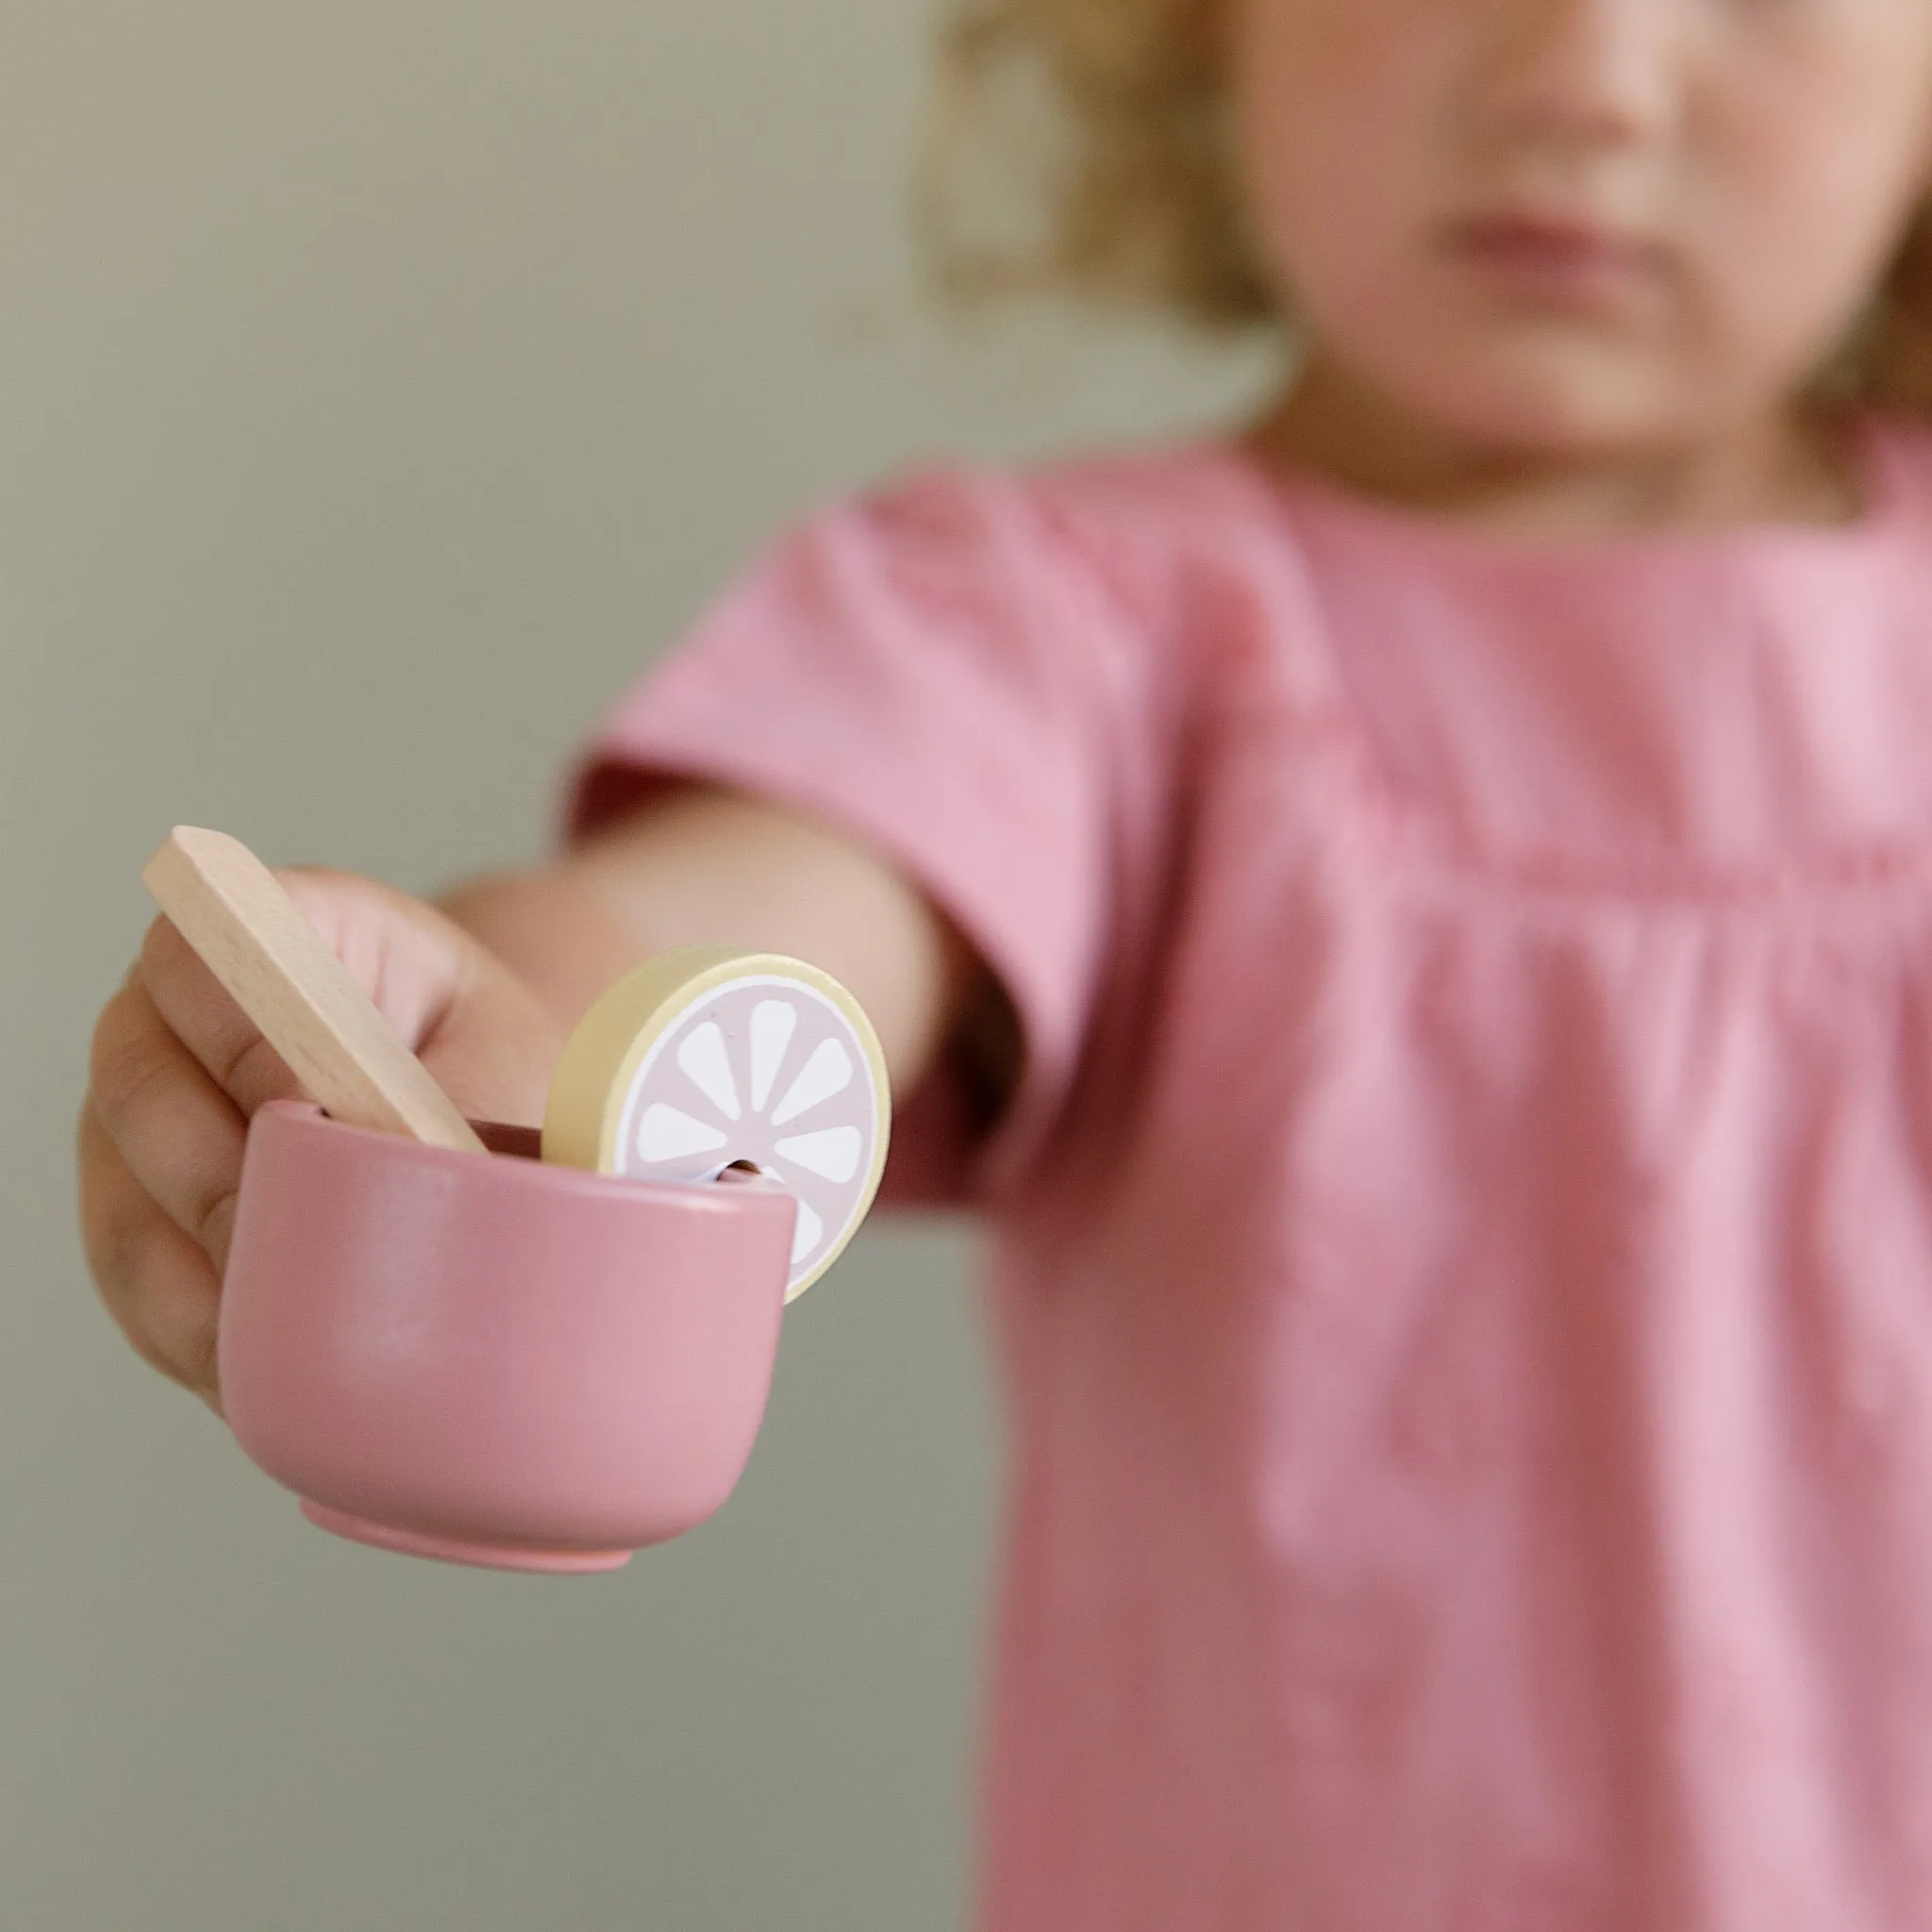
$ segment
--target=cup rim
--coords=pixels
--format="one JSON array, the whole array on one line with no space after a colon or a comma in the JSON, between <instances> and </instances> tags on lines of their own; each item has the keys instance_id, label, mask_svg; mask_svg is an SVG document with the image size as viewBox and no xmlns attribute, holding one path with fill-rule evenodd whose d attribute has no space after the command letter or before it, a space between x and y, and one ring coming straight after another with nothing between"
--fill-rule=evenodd
<instances>
[{"instance_id":1,"label":"cup rim","mask_svg":"<svg viewBox=\"0 0 1932 1932\"><path fill-rule=\"evenodd\" d=\"M541 1154L506 1150L482 1153L443 1147L336 1120L312 1099L284 1097L264 1103L249 1122L250 1136L264 1117L280 1131L325 1135L415 1166L472 1178L487 1171L506 1184L558 1195L651 1202L699 1213L734 1212L751 1202L793 1202L794 1198L780 1183L760 1173L729 1170L714 1181L677 1181L607 1174L541 1159ZM472 1120L469 1124L482 1135L532 1132L515 1124Z\"/></svg>"}]
</instances>

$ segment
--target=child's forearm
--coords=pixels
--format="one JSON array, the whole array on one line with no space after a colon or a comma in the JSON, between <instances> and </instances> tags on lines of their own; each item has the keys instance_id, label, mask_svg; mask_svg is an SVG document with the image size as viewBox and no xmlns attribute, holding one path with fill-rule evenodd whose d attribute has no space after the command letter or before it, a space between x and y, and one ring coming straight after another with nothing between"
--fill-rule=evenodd
<instances>
[{"instance_id":1,"label":"child's forearm","mask_svg":"<svg viewBox=\"0 0 1932 1932\"><path fill-rule=\"evenodd\" d=\"M895 1088L909 1091L942 1041L984 991L984 974L969 947L914 888L877 857L818 824L741 794L688 786L668 791L549 868L480 879L445 895L442 908L522 975L567 1030L605 988L644 958L674 946L712 941L793 955L821 966L852 989L877 1028Z\"/></svg>"}]
</instances>

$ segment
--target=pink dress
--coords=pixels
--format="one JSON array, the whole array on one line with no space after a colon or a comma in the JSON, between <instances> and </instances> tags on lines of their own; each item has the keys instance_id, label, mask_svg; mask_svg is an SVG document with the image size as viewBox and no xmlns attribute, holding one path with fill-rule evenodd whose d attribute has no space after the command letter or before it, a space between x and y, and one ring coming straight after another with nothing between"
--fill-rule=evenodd
<instances>
[{"instance_id":1,"label":"pink dress","mask_svg":"<svg viewBox=\"0 0 1932 1932\"><path fill-rule=\"evenodd\" d=\"M984 1932L1918 1932L1932 1925L1932 439L1872 423L1860 436L1870 502L1858 524L1534 548L1454 532L1205 445L1020 476L938 472L811 518L772 552L608 722L576 797L580 825L620 810L658 772L703 774L793 802L891 853L977 942L1016 1000L1029 1053L1019 1100L989 1145L971 1149L942 1078L910 1108L894 1168L899 1195L975 1199L996 1231L995 1312L1015 1436L981 1842Z\"/></svg>"}]
</instances>

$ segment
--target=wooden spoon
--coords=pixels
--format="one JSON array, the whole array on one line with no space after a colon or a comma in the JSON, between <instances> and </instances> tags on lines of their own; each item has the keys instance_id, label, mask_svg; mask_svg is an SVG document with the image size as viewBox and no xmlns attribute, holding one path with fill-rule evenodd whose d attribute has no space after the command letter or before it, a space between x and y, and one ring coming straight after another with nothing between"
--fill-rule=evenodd
<instances>
[{"instance_id":1,"label":"wooden spoon","mask_svg":"<svg viewBox=\"0 0 1932 1932\"><path fill-rule=\"evenodd\" d=\"M326 1112L340 1122L456 1150L483 1153L487 1150L449 1098L355 982L266 867L241 842L218 831L177 826L143 870L142 880L163 912Z\"/></svg>"}]
</instances>

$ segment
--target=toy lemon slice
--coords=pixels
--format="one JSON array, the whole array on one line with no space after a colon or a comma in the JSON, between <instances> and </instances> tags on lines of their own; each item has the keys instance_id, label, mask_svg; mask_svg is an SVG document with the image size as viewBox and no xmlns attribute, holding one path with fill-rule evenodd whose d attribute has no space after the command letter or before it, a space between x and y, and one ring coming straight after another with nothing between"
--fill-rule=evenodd
<instances>
[{"instance_id":1,"label":"toy lemon slice","mask_svg":"<svg viewBox=\"0 0 1932 1932\"><path fill-rule=\"evenodd\" d=\"M543 1158L623 1177L698 1183L715 1180L728 1167L751 1167L780 1184L798 1203L787 1298L794 1299L828 1269L860 1225L874 1196L885 1161L890 1129L890 1094L883 1056L863 1009L835 979L807 963L786 957L704 945L660 955L624 978L595 1004L568 1042L551 1086L543 1130Z\"/></svg>"}]
</instances>

